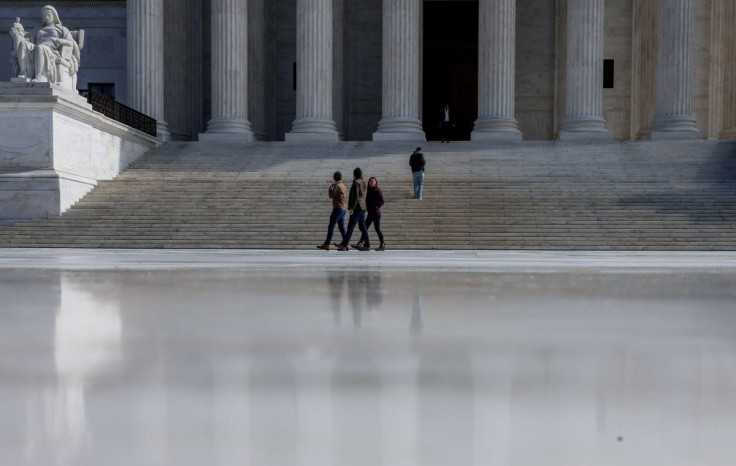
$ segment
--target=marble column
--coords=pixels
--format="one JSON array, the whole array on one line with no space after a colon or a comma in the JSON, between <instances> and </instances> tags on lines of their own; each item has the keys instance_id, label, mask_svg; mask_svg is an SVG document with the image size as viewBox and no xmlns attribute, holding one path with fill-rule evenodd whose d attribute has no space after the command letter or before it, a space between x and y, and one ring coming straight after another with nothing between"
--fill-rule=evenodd
<instances>
[{"instance_id":1,"label":"marble column","mask_svg":"<svg viewBox=\"0 0 736 466\"><path fill-rule=\"evenodd\" d=\"M249 117L256 140L267 140L266 127L266 37L267 21L265 0L248 0L248 15L249 51L248 68L249 82L248 105Z\"/></svg>"},{"instance_id":2,"label":"marble column","mask_svg":"<svg viewBox=\"0 0 736 466\"><path fill-rule=\"evenodd\" d=\"M200 140L207 141L223 140L252 141L254 137L248 115L248 0L211 0L211 27L212 87L211 118L207 124L206 132L200 135Z\"/></svg>"},{"instance_id":3,"label":"marble column","mask_svg":"<svg viewBox=\"0 0 736 466\"><path fill-rule=\"evenodd\" d=\"M692 73L693 0L659 0L658 6L659 24L656 77L655 115L652 124L651 139L688 139L703 138L696 125L696 121L692 114Z\"/></svg>"},{"instance_id":4,"label":"marble column","mask_svg":"<svg viewBox=\"0 0 736 466\"><path fill-rule=\"evenodd\" d=\"M420 90L421 70L420 61L421 31L421 9L423 5L421 0L383 0L383 31L382 98L382 117L379 122L377 131L373 134L373 140L426 140L420 117Z\"/></svg>"},{"instance_id":5,"label":"marble column","mask_svg":"<svg viewBox=\"0 0 736 466\"><path fill-rule=\"evenodd\" d=\"M164 19L163 0L129 0L127 4L127 38L128 70L127 74L128 88L128 102L129 106L157 120L157 136L163 140L169 140L170 136L167 124L164 119Z\"/></svg>"},{"instance_id":6,"label":"marble column","mask_svg":"<svg viewBox=\"0 0 736 466\"><path fill-rule=\"evenodd\" d=\"M313 140L338 141L339 137L333 117L333 0L297 0L297 63L296 118L292 125L292 131L284 136L287 141L300 140Z\"/></svg>"},{"instance_id":7,"label":"marble column","mask_svg":"<svg viewBox=\"0 0 736 466\"><path fill-rule=\"evenodd\" d=\"M515 29L516 16L515 11L516 0L479 0L479 45L478 68L478 116L471 136L471 140L498 139L522 139L518 122L515 118Z\"/></svg>"},{"instance_id":8,"label":"marble column","mask_svg":"<svg viewBox=\"0 0 736 466\"><path fill-rule=\"evenodd\" d=\"M602 114L603 100L602 95L604 28L604 0L568 0L567 7L566 28L566 80L565 99L566 105L565 116L559 134L559 139L612 139Z\"/></svg>"}]
</instances>

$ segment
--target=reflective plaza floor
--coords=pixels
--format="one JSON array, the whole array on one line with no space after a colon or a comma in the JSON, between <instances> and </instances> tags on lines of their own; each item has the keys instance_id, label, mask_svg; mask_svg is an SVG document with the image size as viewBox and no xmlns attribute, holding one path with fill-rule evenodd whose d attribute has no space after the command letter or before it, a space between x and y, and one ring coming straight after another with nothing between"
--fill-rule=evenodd
<instances>
[{"instance_id":1,"label":"reflective plaza floor","mask_svg":"<svg viewBox=\"0 0 736 466\"><path fill-rule=\"evenodd\" d=\"M0 250L0 465L220 465L297 466L684 465L736 465L736 253L405 252L373 252Z\"/></svg>"}]
</instances>

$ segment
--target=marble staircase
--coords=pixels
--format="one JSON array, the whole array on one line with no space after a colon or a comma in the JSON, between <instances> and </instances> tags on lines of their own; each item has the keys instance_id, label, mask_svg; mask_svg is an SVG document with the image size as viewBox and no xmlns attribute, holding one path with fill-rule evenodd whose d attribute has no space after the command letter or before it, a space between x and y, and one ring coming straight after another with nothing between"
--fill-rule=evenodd
<instances>
[{"instance_id":1,"label":"marble staircase","mask_svg":"<svg viewBox=\"0 0 736 466\"><path fill-rule=\"evenodd\" d=\"M653 141L586 143L531 141L520 143L422 143L427 161L424 200L413 200L408 157L416 144L367 142L321 143L258 143L236 145L225 142L170 142L142 157L114 180L103 182L62 216L0 226L0 247L182 248L253 248L312 249L323 242L331 206L326 191L333 172L340 169L349 183L353 168L359 165L367 176L376 176L386 198L382 223L388 249L564 249L587 250L736 250L736 142L688 141ZM371 229L373 247L379 244Z\"/></svg>"}]
</instances>

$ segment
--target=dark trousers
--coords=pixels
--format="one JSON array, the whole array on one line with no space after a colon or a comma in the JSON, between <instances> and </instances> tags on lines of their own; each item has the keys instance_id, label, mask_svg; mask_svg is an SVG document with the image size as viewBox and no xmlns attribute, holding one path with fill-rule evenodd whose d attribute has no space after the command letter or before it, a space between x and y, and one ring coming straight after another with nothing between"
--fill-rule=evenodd
<instances>
[{"instance_id":1,"label":"dark trousers","mask_svg":"<svg viewBox=\"0 0 736 466\"><path fill-rule=\"evenodd\" d=\"M444 143L444 141L449 141L450 137L451 130L451 126L452 126L450 122L442 122L440 126L441 135L441 139Z\"/></svg>"},{"instance_id":2,"label":"dark trousers","mask_svg":"<svg viewBox=\"0 0 736 466\"><path fill-rule=\"evenodd\" d=\"M366 225L366 234L361 236L361 241L365 247L369 246L369 240L367 232L371 225L373 224L377 235L378 235L380 243L384 243L384 238L381 229L380 230L381 212L375 213L368 213L365 225Z\"/></svg>"},{"instance_id":3,"label":"dark trousers","mask_svg":"<svg viewBox=\"0 0 736 466\"><path fill-rule=\"evenodd\" d=\"M344 247L348 246L351 237L353 233L354 229L357 224L361 232L361 237L365 236L366 239L368 235L365 223L366 211L361 209L357 210L354 209L352 214L349 219L347 231L341 244Z\"/></svg>"},{"instance_id":4,"label":"dark trousers","mask_svg":"<svg viewBox=\"0 0 736 466\"><path fill-rule=\"evenodd\" d=\"M324 244L330 245L333 235L335 226L337 225L341 234L343 242L346 234L346 230L344 224L344 219L346 214L346 210L339 207L334 207L330 216L327 236Z\"/></svg>"}]
</instances>

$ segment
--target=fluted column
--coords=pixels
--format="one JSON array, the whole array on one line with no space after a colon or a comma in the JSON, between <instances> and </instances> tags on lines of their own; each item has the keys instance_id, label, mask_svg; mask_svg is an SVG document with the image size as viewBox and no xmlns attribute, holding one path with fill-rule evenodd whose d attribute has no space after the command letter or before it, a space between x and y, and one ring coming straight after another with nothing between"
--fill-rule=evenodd
<instances>
[{"instance_id":1,"label":"fluted column","mask_svg":"<svg viewBox=\"0 0 736 466\"><path fill-rule=\"evenodd\" d=\"M522 139L518 122L515 118L515 10L516 0L479 0L479 45L478 68L478 116L471 136L471 140L492 139Z\"/></svg>"},{"instance_id":2,"label":"fluted column","mask_svg":"<svg viewBox=\"0 0 736 466\"><path fill-rule=\"evenodd\" d=\"M610 139L611 135L602 114L603 101L602 96L604 29L604 0L567 0L566 35L566 111L559 135L559 139Z\"/></svg>"},{"instance_id":3,"label":"fluted column","mask_svg":"<svg viewBox=\"0 0 736 466\"><path fill-rule=\"evenodd\" d=\"M252 141L254 137L248 115L248 0L212 0L211 6L212 62L212 78L211 118L207 124L206 132L200 136L200 140L229 140Z\"/></svg>"},{"instance_id":4,"label":"fluted column","mask_svg":"<svg viewBox=\"0 0 736 466\"><path fill-rule=\"evenodd\" d=\"M420 89L421 69L420 62L421 16L422 0L383 0L383 31L382 98L382 117L373 136L373 140L426 140L420 119Z\"/></svg>"},{"instance_id":5,"label":"fluted column","mask_svg":"<svg viewBox=\"0 0 736 466\"><path fill-rule=\"evenodd\" d=\"M339 137L333 117L333 0L297 0L297 73L296 118L292 125L292 131L284 136L286 140L326 140L337 141Z\"/></svg>"},{"instance_id":6,"label":"fluted column","mask_svg":"<svg viewBox=\"0 0 736 466\"><path fill-rule=\"evenodd\" d=\"M127 5L128 13L127 17L128 89L128 100L129 106L157 120L157 137L167 141L170 137L168 126L164 120L164 21L163 0L128 0Z\"/></svg>"},{"instance_id":7,"label":"fluted column","mask_svg":"<svg viewBox=\"0 0 736 466\"><path fill-rule=\"evenodd\" d=\"M693 0L659 0L658 12L659 20L658 49L657 53L655 114L652 124L651 139L680 139L703 138L697 127L695 119L692 115L692 58Z\"/></svg>"}]
</instances>

